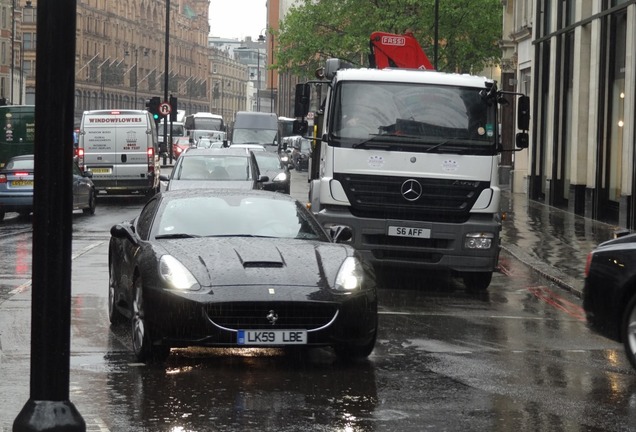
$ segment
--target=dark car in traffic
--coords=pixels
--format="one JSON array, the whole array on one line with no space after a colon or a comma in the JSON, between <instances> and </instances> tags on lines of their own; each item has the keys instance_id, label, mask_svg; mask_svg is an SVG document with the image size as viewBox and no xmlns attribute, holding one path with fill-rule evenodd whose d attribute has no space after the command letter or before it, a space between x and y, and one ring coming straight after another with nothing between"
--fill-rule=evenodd
<instances>
[{"instance_id":1,"label":"dark car in traffic","mask_svg":"<svg viewBox=\"0 0 636 432\"><path fill-rule=\"evenodd\" d=\"M270 179L266 176L261 175L253 153L243 148L238 149L224 148L200 148L194 147L183 153L176 162L170 176L161 175L160 179L168 182L166 190L201 188L225 188L248 189L262 189L264 183Z\"/></svg>"},{"instance_id":2,"label":"dark car in traffic","mask_svg":"<svg viewBox=\"0 0 636 432\"><path fill-rule=\"evenodd\" d=\"M34 155L22 155L11 158L0 172L0 221L4 220L6 212L17 212L22 217L28 217L33 210L34 182L34 170L35 164ZM92 215L95 213L97 192L91 178L93 174L89 171L82 171L75 161L73 167L73 210L82 210L84 214Z\"/></svg>"},{"instance_id":3,"label":"dark car in traffic","mask_svg":"<svg viewBox=\"0 0 636 432\"><path fill-rule=\"evenodd\" d=\"M330 236L303 204L288 195L268 191L199 189L163 192L150 199L135 219L112 226L109 247L109 320L114 324L128 321L132 329L132 345L137 361L165 360L172 347L202 346L243 348L264 347L332 347L339 357L346 359L368 356L374 348L377 331L377 288L373 268L350 246L336 241L346 241L351 234L347 227L333 227Z\"/></svg>"},{"instance_id":4,"label":"dark car in traffic","mask_svg":"<svg viewBox=\"0 0 636 432\"><path fill-rule=\"evenodd\" d=\"M301 137L294 141L291 154L291 158L294 166L297 171L301 171L308 170L310 157L311 157L311 140Z\"/></svg>"},{"instance_id":5,"label":"dark car in traffic","mask_svg":"<svg viewBox=\"0 0 636 432\"><path fill-rule=\"evenodd\" d=\"M598 245L588 256L585 268L585 278L583 294L583 306L586 313L587 323L591 330L610 339L623 343L628 358L632 366L636 369L636 234L630 234L618 238L606 241Z\"/></svg>"},{"instance_id":6,"label":"dark car in traffic","mask_svg":"<svg viewBox=\"0 0 636 432\"><path fill-rule=\"evenodd\" d=\"M291 179L290 173L287 164L285 164L277 153L261 151L253 153L257 161L261 173L268 177L268 181L263 183L263 190L279 191L288 194L290 193Z\"/></svg>"}]
</instances>

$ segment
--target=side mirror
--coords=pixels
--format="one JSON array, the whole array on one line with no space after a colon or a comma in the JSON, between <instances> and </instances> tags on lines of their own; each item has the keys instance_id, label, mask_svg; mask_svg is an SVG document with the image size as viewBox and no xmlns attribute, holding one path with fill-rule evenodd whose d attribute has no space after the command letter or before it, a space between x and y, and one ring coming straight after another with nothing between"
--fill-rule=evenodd
<instances>
[{"instance_id":1,"label":"side mirror","mask_svg":"<svg viewBox=\"0 0 636 432\"><path fill-rule=\"evenodd\" d=\"M308 122L305 120L295 120L293 123L293 133L296 135L304 135L307 133L308 129Z\"/></svg>"},{"instance_id":2,"label":"side mirror","mask_svg":"<svg viewBox=\"0 0 636 432\"><path fill-rule=\"evenodd\" d=\"M306 117L309 111L310 93L310 85L306 83L300 83L296 85L295 92L295 96L294 117L299 117L303 118Z\"/></svg>"},{"instance_id":3,"label":"side mirror","mask_svg":"<svg viewBox=\"0 0 636 432\"><path fill-rule=\"evenodd\" d=\"M352 229L348 226L339 225L335 225L330 227L329 232L330 230L330 235L332 239L335 243L342 243L350 241L353 237L353 233Z\"/></svg>"},{"instance_id":4,"label":"side mirror","mask_svg":"<svg viewBox=\"0 0 636 432\"><path fill-rule=\"evenodd\" d=\"M516 146L521 149L525 149L529 147L529 136L527 132L520 132L516 134Z\"/></svg>"},{"instance_id":5,"label":"side mirror","mask_svg":"<svg viewBox=\"0 0 636 432\"><path fill-rule=\"evenodd\" d=\"M529 130L530 114L530 101L528 96L520 96L518 100L517 125L518 129L525 131Z\"/></svg>"},{"instance_id":6,"label":"side mirror","mask_svg":"<svg viewBox=\"0 0 636 432\"><path fill-rule=\"evenodd\" d=\"M132 226L129 224L118 224L111 227L110 233L112 237L124 239L128 239L130 242L136 246L138 246L138 242L134 233Z\"/></svg>"}]
</instances>

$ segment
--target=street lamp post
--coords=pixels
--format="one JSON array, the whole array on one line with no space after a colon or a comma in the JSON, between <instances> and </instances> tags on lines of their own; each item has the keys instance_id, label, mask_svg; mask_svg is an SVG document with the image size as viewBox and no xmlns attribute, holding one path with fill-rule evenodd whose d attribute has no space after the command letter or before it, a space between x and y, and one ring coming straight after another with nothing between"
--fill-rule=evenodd
<instances>
[{"instance_id":1,"label":"street lamp post","mask_svg":"<svg viewBox=\"0 0 636 432\"><path fill-rule=\"evenodd\" d=\"M259 43L265 42L265 37L262 32L266 30L266 28L263 28L257 39L257 96L257 112L260 112L260 97L261 79L260 56L261 58L260 47Z\"/></svg>"},{"instance_id":2,"label":"street lamp post","mask_svg":"<svg viewBox=\"0 0 636 432\"><path fill-rule=\"evenodd\" d=\"M270 34L271 44L271 49L269 57L270 57L269 61L270 65L269 71L270 77L270 112L273 113L274 111L274 95L273 78L274 74L273 70L274 50L274 37L273 33Z\"/></svg>"},{"instance_id":3,"label":"street lamp post","mask_svg":"<svg viewBox=\"0 0 636 432\"><path fill-rule=\"evenodd\" d=\"M137 95L138 93L138 86L139 82L138 77L138 54L139 48L134 48L135 56L135 63L131 69L134 69L134 77L130 79L134 79L134 92L133 109L137 109L138 105ZM149 50L144 48L143 53L147 58ZM129 51L126 51L125 54L126 56L130 55Z\"/></svg>"}]
</instances>

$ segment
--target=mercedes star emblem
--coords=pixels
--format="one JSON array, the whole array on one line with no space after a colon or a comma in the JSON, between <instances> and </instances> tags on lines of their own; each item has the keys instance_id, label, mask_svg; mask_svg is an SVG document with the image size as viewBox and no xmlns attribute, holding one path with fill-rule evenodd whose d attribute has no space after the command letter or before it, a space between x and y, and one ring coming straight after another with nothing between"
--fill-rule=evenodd
<instances>
[{"instance_id":1,"label":"mercedes star emblem","mask_svg":"<svg viewBox=\"0 0 636 432\"><path fill-rule=\"evenodd\" d=\"M417 180L412 179L408 179L402 184L401 189L402 196L408 201L414 201L418 200L421 196L423 191L422 186Z\"/></svg>"}]
</instances>

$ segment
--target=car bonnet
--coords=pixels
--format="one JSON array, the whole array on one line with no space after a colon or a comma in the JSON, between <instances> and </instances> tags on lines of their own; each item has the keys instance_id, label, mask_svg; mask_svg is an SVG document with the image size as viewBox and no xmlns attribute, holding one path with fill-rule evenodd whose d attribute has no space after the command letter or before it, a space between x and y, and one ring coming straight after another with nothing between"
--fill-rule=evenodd
<instances>
[{"instance_id":1,"label":"car bonnet","mask_svg":"<svg viewBox=\"0 0 636 432\"><path fill-rule=\"evenodd\" d=\"M307 240L242 237L212 237L210 238L176 239L159 240L166 251L186 266L204 287L239 285L285 285L327 287L332 284L343 261L351 252L345 245Z\"/></svg>"}]
</instances>

